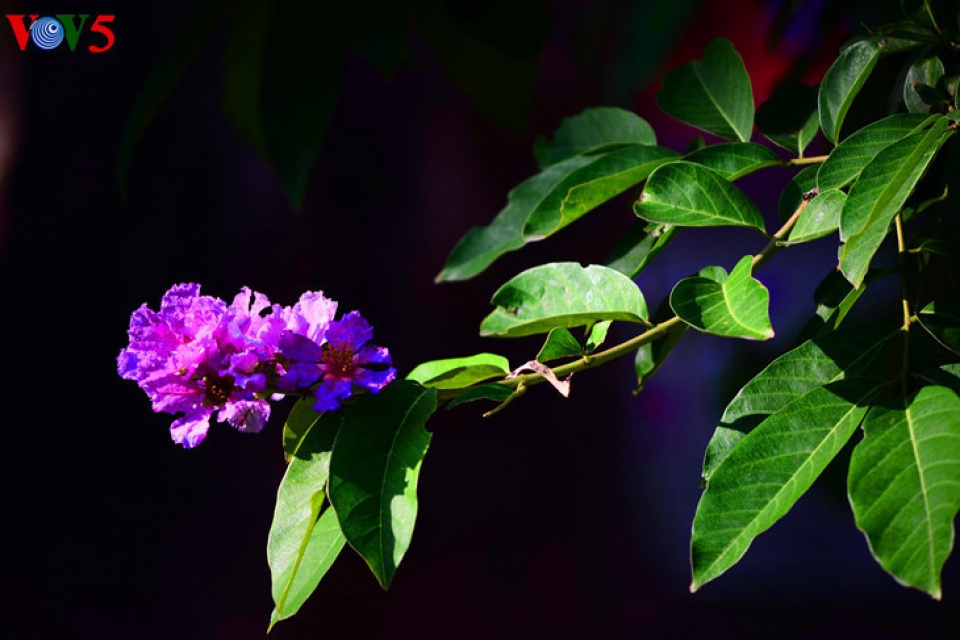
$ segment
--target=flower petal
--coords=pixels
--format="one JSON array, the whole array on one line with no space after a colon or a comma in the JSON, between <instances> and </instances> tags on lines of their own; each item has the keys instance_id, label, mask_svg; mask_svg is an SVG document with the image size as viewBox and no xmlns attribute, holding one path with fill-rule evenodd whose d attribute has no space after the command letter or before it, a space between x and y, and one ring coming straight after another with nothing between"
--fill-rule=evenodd
<instances>
[{"instance_id":1,"label":"flower petal","mask_svg":"<svg viewBox=\"0 0 960 640\"><path fill-rule=\"evenodd\" d=\"M332 411L338 409L341 405L341 401L350 396L352 392L352 385L349 380L341 379L324 380L314 391L314 396L317 401L313 408L316 412Z\"/></svg>"},{"instance_id":2,"label":"flower petal","mask_svg":"<svg viewBox=\"0 0 960 640\"><path fill-rule=\"evenodd\" d=\"M205 408L195 412L187 414L175 420L171 426L171 434L173 441L187 448L193 448L202 442L206 436L209 428L209 419L212 413L212 409Z\"/></svg>"}]
</instances>

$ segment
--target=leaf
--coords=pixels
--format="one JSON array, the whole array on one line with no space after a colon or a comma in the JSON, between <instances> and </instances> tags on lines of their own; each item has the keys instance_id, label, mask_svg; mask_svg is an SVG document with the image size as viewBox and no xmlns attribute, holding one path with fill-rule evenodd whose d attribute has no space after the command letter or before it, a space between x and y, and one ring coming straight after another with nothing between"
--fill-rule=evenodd
<instances>
[{"instance_id":1,"label":"leaf","mask_svg":"<svg viewBox=\"0 0 960 640\"><path fill-rule=\"evenodd\" d=\"M736 142L711 145L687 154L683 160L702 165L715 171L731 182L765 167L778 165L779 161L770 149L759 144L748 142Z\"/></svg>"},{"instance_id":2,"label":"leaf","mask_svg":"<svg viewBox=\"0 0 960 640\"><path fill-rule=\"evenodd\" d=\"M223 75L223 92L222 101L224 110L239 133L265 158L269 159L269 153L264 137L261 113L261 86L263 67L264 50L276 8L275 3L270 0L257 0L236 7L229 17L229 25L222 53Z\"/></svg>"},{"instance_id":3,"label":"leaf","mask_svg":"<svg viewBox=\"0 0 960 640\"><path fill-rule=\"evenodd\" d=\"M289 462L297 453L305 436L321 417L323 414L312 410L317 401L313 396L298 399L292 408L284 424L282 435L283 448L285 459Z\"/></svg>"},{"instance_id":4,"label":"leaf","mask_svg":"<svg viewBox=\"0 0 960 640\"><path fill-rule=\"evenodd\" d=\"M756 116L757 129L769 140L784 149L802 156L804 151L819 130L818 106L817 101L818 93L817 88L796 82L787 82L776 89L772 95L757 109Z\"/></svg>"},{"instance_id":5,"label":"leaf","mask_svg":"<svg viewBox=\"0 0 960 640\"><path fill-rule=\"evenodd\" d=\"M606 263L607 266L633 279L658 255L674 236L679 228L672 226L638 220L619 239Z\"/></svg>"},{"instance_id":6,"label":"leaf","mask_svg":"<svg viewBox=\"0 0 960 640\"><path fill-rule=\"evenodd\" d=\"M717 277L705 277L701 275L683 279L677 283L670 295L670 305L678 316L689 325L703 332L721 336L760 340L770 339L775 335L768 316L769 294L766 288L751 276L752 256L744 256L727 277L724 271Z\"/></svg>"},{"instance_id":7,"label":"leaf","mask_svg":"<svg viewBox=\"0 0 960 640\"><path fill-rule=\"evenodd\" d=\"M922 327L926 330L944 347L956 354L960 354L960 301L953 297L948 297L932 302L922 309L918 316Z\"/></svg>"},{"instance_id":8,"label":"leaf","mask_svg":"<svg viewBox=\"0 0 960 640\"><path fill-rule=\"evenodd\" d=\"M719 424L706 448L703 469L703 480L707 482L719 465L746 435L765 419L791 402L817 388L847 378L867 378L878 382L884 379L884 368L880 359L890 338L898 334L896 329L885 325L868 324L847 327L818 336L785 353L773 361L746 384L726 407Z\"/></svg>"},{"instance_id":9,"label":"leaf","mask_svg":"<svg viewBox=\"0 0 960 640\"><path fill-rule=\"evenodd\" d=\"M551 329L543 345L537 355L536 360L542 363L561 358L573 356L579 356L583 353L583 349L575 337L571 334L569 330L563 327L556 327Z\"/></svg>"},{"instance_id":10,"label":"leaf","mask_svg":"<svg viewBox=\"0 0 960 640\"><path fill-rule=\"evenodd\" d=\"M676 67L664 77L661 88L656 95L657 104L667 113L676 119L725 139L746 142L750 140L753 126L754 105L751 84L742 60L730 41L718 37L708 44L701 59Z\"/></svg>"},{"instance_id":11,"label":"leaf","mask_svg":"<svg viewBox=\"0 0 960 640\"><path fill-rule=\"evenodd\" d=\"M499 403L505 402L515 394L515 390L508 386L497 384L488 384L470 388L465 392L450 400L447 404L448 409L463 403L479 400L493 400Z\"/></svg>"},{"instance_id":12,"label":"leaf","mask_svg":"<svg viewBox=\"0 0 960 640\"><path fill-rule=\"evenodd\" d=\"M332 115L337 96L344 45L341 32L334 26L339 22L340 8L333 4L329 6L307 0L289 0L278 4L264 47L260 93L261 126L270 161L292 206L299 209L302 205L311 171L319 155L326 129ZM309 37L290 37L304 29L304 25L322 26L322 31Z\"/></svg>"},{"instance_id":13,"label":"leaf","mask_svg":"<svg viewBox=\"0 0 960 640\"><path fill-rule=\"evenodd\" d=\"M843 380L823 386L818 386L786 404L749 432L713 471L695 514L691 544L691 559L693 574L690 590L695 591L733 566L745 553L755 537L766 530L790 510L851 437L866 413L869 401L877 392L876 385L860 380Z\"/></svg>"},{"instance_id":14,"label":"leaf","mask_svg":"<svg viewBox=\"0 0 960 640\"><path fill-rule=\"evenodd\" d=\"M949 143L946 155L946 180L948 196L948 201L955 210L960 211L960 138L955 138ZM960 113L960 110L956 110L950 113Z\"/></svg>"},{"instance_id":15,"label":"leaf","mask_svg":"<svg viewBox=\"0 0 960 640\"><path fill-rule=\"evenodd\" d=\"M924 371L918 375L919 379L927 384L947 387L953 390L956 394L960 395L960 363L950 363Z\"/></svg>"},{"instance_id":16,"label":"leaf","mask_svg":"<svg viewBox=\"0 0 960 640\"><path fill-rule=\"evenodd\" d=\"M690 326L681 322L667 330L664 336L657 340L639 347L634 357L634 368L637 381L637 387L633 393L639 392L658 370ZM664 305L668 310L670 305Z\"/></svg>"},{"instance_id":17,"label":"leaf","mask_svg":"<svg viewBox=\"0 0 960 640\"><path fill-rule=\"evenodd\" d=\"M842 124L853 101L874 68L881 52L881 44L865 39L845 48L826 73L821 83L818 98L820 126L826 138L835 144L839 141Z\"/></svg>"},{"instance_id":18,"label":"leaf","mask_svg":"<svg viewBox=\"0 0 960 640\"><path fill-rule=\"evenodd\" d=\"M891 221L910 195L936 153L953 131L945 131L949 120L941 118L927 131L911 135L887 147L878 153L864 169L856 183L851 188L841 213L840 234L844 242L839 253L840 268L849 281L856 287L860 286L875 253L886 235Z\"/></svg>"},{"instance_id":19,"label":"leaf","mask_svg":"<svg viewBox=\"0 0 960 640\"><path fill-rule=\"evenodd\" d=\"M629 187L624 181L641 180L664 159L677 156L674 152L657 147L634 147L609 159L606 154L589 156L575 156L551 166L520 184L509 193L507 206L498 214L489 226L472 228L459 242L451 253L444 268L436 278L437 282L469 279L481 272L505 253L519 249L526 243L541 239L524 233L528 219L533 219L541 232L552 233L573 221L572 210L565 215L560 210L572 187L586 183L597 186L592 202L596 205L599 197L614 197L611 187L625 189ZM599 178L599 183L591 183ZM637 161L642 164L630 164Z\"/></svg>"},{"instance_id":20,"label":"leaf","mask_svg":"<svg viewBox=\"0 0 960 640\"><path fill-rule=\"evenodd\" d=\"M831 189L821 192L811 200L801 213L789 236L789 242L793 244L806 242L823 237L832 233L838 229L841 211L846 199L846 194L838 189Z\"/></svg>"},{"instance_id":21,"label":"leaf","mask_svg":"<svg viewBox=\"0 0 960 640\"><path fill-rule=\"evenodd\" d=\"M656 136L651 126L643 118L632 112L616 107L597 107L584 110L579 114L563 120L554 135L553 140L548 141L542 137L538 138L533 148L538 164L542 169L574 156L609 151L623 146L642 145L656 146Z\"/></svg>"},{"instance_id":22,"label":"leaf","mask_svg":"<svg viewBox=\"0 0 960 640\"><path fill-rule=\"evenodd\" d=\"M587 336L584 351L589 354L596 350L606 339L609 328L613 322L610 321L602 321L594 324L590 329Z\"/></svg>"},{"instance_id":23,"label":"leaf","mask_svg":"<svg viewBox=\"0 0 960 640\"><path fill-rule=\"evenodd\" d=\"M578 219L591 210L647 178L653 170L678 156L673 150L651 146L634 146L597 156L595 161L588 166L573 172L556 190L553 198L546 200L531 212L523 228L523 238L527 242L545 239ZM557 203L556 197L562 198Z\"/></svg>"},{"instance_id":24,"label":"leaf","mask_svg":"<svg viewBox=\"0 0 960 640\"><path fill-rule=\"evenodd\" d=\"M331 452L341 421L340 413L327 414L308 429L298 450L297 457L292 460L279 487L274 516L267 543L267 553L272 579L272 591L275 607L270 626L295 614L317 586L345 544L334 510L329 508L321 513L325 489L329 474Z\"/></svg>"},{"instance_id":25,"label":"leaf","mask_svg":"<svg viewBox=\"0 0 960 640\"><path fill-rule=\"evenodd\" d=\"M329 498L336 512L344 535L349 543L364 559L383 587L388 587L410 543L417 513L417 483L421 464L432 436L423 426L436 408L436 390L425 388L413 381L395 381L375 395L361 395L345 414L330 462Z\"/></svg>"},{"instance_id":26,"label":"leaf","mask_svg":"<svg viewBox=\"0 0 960 640\"><path fill-rule=\"evenodd\" d=\"M918 60L912 64L906 75L903 88L903 98L908 111L926 114L930 112L930 104L924 101L918 90L919 86L935 87L945 73L944 66L938 57L926 57Z\"/></svg>"},{"instance_id":27,"label":"leaf","mask_svg":"<svg viewBox=\"0 0 960 640\"><path fill-rule=\"evenodd\" d=\"M482 353L473 356L432 361L426 362L417 366L407 375L406 379L415 381L428 388L445 389L464 388L485 380L506 376L510 372L509 361L502 356L490 353Z\"/></svg>"},{"instance_id":28,"label":"leaf","mask_svg":"<svg viewBox=\"0 0 960 640\"><path fill-rule=\"evenodd\" d=\"M634 206L635 214L651 222L690 227L735 226L755 228L762 231L764 227L763 219L756 207L745 194L717 172L692 162L678 161L660 167L651 174L638 201Z\"/></svg>"},{"instance_id":29,"label":"leaf","mask_svg":"<svg viewBox=\"0 0 960 640\"><path fill-rule=\"evenodd\" d=\"M953 546L954 534L953 521L960 507L960 400L954 392L944 387L923 387L907 404L902 401L887 402L873 408L864 423L865 436L852 453L848 478L848 491L857 527L866 535L871 551L882 567L900 583L926 592L938 601L941 597L940 571Z\"/></svg>"},{"instance_id":30,"label":"leaf","mask_svg":"<svg viewBox=\"0 0 960 640\"><path fill-rule=\"evenodd\" d=\"M647 315L646 303L640 290L632 280L609 268L593 264L585 268L574 262L542 264L522 272L500 287L490 302L497 308L482 321L480 329L481 336L517 337L549 332L553 328L583 326L602 320L620 320L630 322L643 323Z\"/></svg>"},{"instance_id":31,"label":"leaf","mask_svg":"<svg viewBox=\"0 0 960 640\"><path fill-rule=\"evenodd\" d=\"M854 288L841 273L835 270L831 270L827 277L823 279L814 292L813 297L817 306L814 314L799 332L795 340L795 345L825 333L836 330L846 317L852 307L866 290L867 286L876 277L876 272L869 272L859 288Z\"/></svg>"},{"instance_id":32,"label":"leaf","mask_svg":"<svg viewBox=\"0 0 960 640\"><path fill-rule=\"evenodd\" d=\"M893 143L921 130L923 126L931 121L929 116L918 114L895 114L870 124L855 132L837 146L818 170L816 183L820 190L843 187L857 179L865 166L883 149Z\"/></svg>"},{"instance_id":33,"label":"leaf","mask_svg":"<svg viewBox=\"0 0 960 640\"><path fill-rule=\"evenodd\" d=\"M137 95L124 125L119 146L116 168L116 175L121 194L125 196L128 191L129 176L134 152L146 130L187 69L201 52L233 7L231 3L224 0L213 0L202 6L147 77Z\"/></svg>"},{"instance_id":34,"label":"leaf","mask_svg":"<svg viewBox=\"0 0 960 640\"><path fill-rule=\"evenodd\" d=\"M781 193L778 203L778 213L782 221L786 222L796 211L803 201L805 194L812 192L816 193L817 186L816 179L818 166L809 166L797 172Z\"/></svg>"}]
</instances>

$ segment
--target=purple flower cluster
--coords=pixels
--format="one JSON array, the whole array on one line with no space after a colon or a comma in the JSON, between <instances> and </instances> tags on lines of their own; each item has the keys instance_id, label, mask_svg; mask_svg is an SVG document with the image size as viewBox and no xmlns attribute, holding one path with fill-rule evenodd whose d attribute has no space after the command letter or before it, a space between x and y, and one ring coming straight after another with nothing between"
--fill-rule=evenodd
<instances>
[{"instance_id":1,"label":"purple flower cluster","mask_svg":"<svg viewBox=\"0 0 960 640\"><path fill-rule=\"evenodd\" d=\"M205 439L212 415L243 432L260 432L270 415L269 399L279 399L283 394L314 395L316 411L335 411L358 387L375 394L397 376L387 349L367 344L372 337L372 327L355 311L334 321L337 304L319 292L306 292L292 308L271 304L267 297L244 287L229 306L221 299L201 294L199 284L177 284L164 294L159 312L143 305L131 315L128 346L120 351L117 361L120 377L136 381L151 399L154 411L179 415L170 427L173 440L190 449Z\"/></svg>"}]
</instances>

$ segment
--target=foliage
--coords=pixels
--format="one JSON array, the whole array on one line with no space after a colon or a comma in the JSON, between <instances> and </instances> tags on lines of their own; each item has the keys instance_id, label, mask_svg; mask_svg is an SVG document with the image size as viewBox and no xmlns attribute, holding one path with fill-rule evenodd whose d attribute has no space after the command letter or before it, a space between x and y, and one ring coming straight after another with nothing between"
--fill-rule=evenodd
<instances>
[{"instance_id":1,"label":"foliage","mask_svg":"<svg viewBox=\"0 0 960 640\"><path fill-rule=\"evenodd\" d=\"M757 108L743 62L731 43L718 38L697 60L673 69L665 77L656 102L669 115L722 141L682 152L658 146L655 132L641 117L621 109L601 106L566 119L551 138L540 138L533 149L541 171L518 185L489 225L469 230L452 251L437 281L473 278L506 253L590 220L589 213L618 194L635 192L636 225L612 244L607 265L558 262L528 268L497 289L479 333L494 337L542 337L530 350L531 360L512 370L504 357L490 353L426 362L376 395L357 396L340 412L317 413L302 401L295 406L284 430L284 449L291 462L279 490L269 549L277 621L293 615L346 545L361 555L384 588L390 585L414 532L418 472L432 436L424 427L436 407L495 401L494 414L540 382L569 389L569 375L633 354L638 388L648 381L689 328L718 337L765 340L775 336L759 271L780 249L811 241L836 243L838 260L815 293L810 319L789 349L749 381L728 404L706 449L702 475L703 494L694 517L691 542L692 592L731 569L759 535L785 515L845 447L852 447L847 490L856 523L878 563L898 582L941 598L940 571L953 547L953 520L960 509L960 304L955 279L926 287L926 275L954 269L959 246L949 232L960 175L957 92L960 63L960 19L937 3L904 3L906 19L870 30L845 45L817 88L787 84ZM705 232L722 225L758 233L734 265L705 265L697 274L680 280L653 315L634 280L680 233ZM734 181L773 168L794 172L781 198L779 228L768 234L769 219ZM869 296L868 285L883 277L899 277L902 297L890 309L900 318L895 324L847 324L851 309ZM889 91L889 112L857 99L864 87L891 81L874 72L882 66L902 69ZM634 337L600 350L611 321L639 329ZM272 153L283 146L283 132L263 130L261 140ZM819 132L825 155L803 155ZM298 177L284 178L295 199L303 192ZM435 28L443 12L419 14ZM450 43L430 28L430 42Z\"/></svg>"}]
</instances>

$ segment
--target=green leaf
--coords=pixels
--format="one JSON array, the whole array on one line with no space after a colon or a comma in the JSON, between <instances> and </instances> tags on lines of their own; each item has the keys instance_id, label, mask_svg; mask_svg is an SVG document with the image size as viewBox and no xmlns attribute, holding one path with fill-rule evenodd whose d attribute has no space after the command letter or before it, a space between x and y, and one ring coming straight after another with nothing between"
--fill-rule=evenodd
<instances>
[{"instance_id":1,"label":"green leaf","mask_svg":"<svg viewBox=\"0 0 960 640\"><path fill-rule=\"evenodd\" d=\"M863 40L845 48L826 73L820 86L818 101L820 126L826 138L835 144L839 141L842 124L853 101L872 71L880 55L882 47L878 42Z\"/></svg>"},{"instance_id":2,"label":"green leaf","mask_svg":"<svg viewBox=\"0 0 960 640\"><path fill-rule=\"evenodd\" d=\"M923 382L929 385L943 386L951 389L958 395L960 395L960 363L950 363L924 371L917 376Z\"/></svg>"},{"instance_id":3,"label":"green leaf","mask_svg":"<svg viewBox=\"0 0 960 640\"><path fill-rule=\"evenodd\" d=\"M898 334L896 329L883 325L867 324L847 327L812 339L778 357L746 384L726 407L719 424L706 448L703 469L703 480L708 480L719 465L746 435L765 419L794 400L821 386L847 378L868 378L878 381L883 380L884 370L878 363L889 339Z\"/></svg>"},{"instance_id":4,"label":"green leaf","mask_svg":"<svg viewBox=\"0 0 960 640\"><path fill-rule=\"evenodd\" d=\"M955 211L960 211L960 138L954 138L948 145L948 149L946 155L946 180L948 196L948 201ZM956 110L950 113L959 114L960 110Z\"/></svg>"},{"instance_id":5,"label":"green leaf","mask_svg":"<svg viewBox=\"0 0 960 640\"><path fill-rule=\"evenodd\" d=\"M483 320L479 331L482 336L516 337L546 333L556 327L586 326L601 320L618 320L640 323L647 317L647 306L641 291L633 281L616 271L599 265L591 265L585 268L576 263L565 262L541 265L522 272L500 287L491 300L496 309Z\"/></svg>"},{"instance_id":6,"label":"green leaf","mask_svg":"<svg viewBox=\"0 0 960 640\"><path fill-rule=\"evenodd\" d=\"M680 161L670 163L660 167L651 174L638 201L634 206L635 214L651 222L690 227L735 226L755 228L762 231L764 227L762 216L750 199L719 173L695 163Z\"/></svg>"},{"instance_id":7,"label":"green leaf","mask_svg":"<svg viewBox=\"0 0 960 640\"><path fill-rule=\"evenodd\" d=\"M911 134L916 133L931 121L930 117L922 114L895 114L870 124L855 132L837 146L819 169L816 182L820 190L843 187L857 179L865 166L883 149Z\"/></svg>"},{"instance_id":8,"label":"green leaf","mask_svg":"<svg viewBox=\"0 0 960 640\"><path fill-rule=\"evenodd\" d=\"M606 263L607 266L623 274L632 279L642 271L667 245L679 229L673 226L647 222L643 220L637 220L619 239Z\"/></svg>"},{"instance_id":9,"label":"green leaf","mask_svg":"<svg viewBox=\"0 0 960 640\"><path fill-rule=\"evenodd\" d=\"M463 403L479 400L492 400L500 403L504 402L514 395L515 391L513 388L498 384L488 384L470 388L465 392L450 400L447 404L448 409Z\"/></svg>"},{"instance_id":10,"label":"green leaf","mask_svg":"<svg viewBox=\"0 0 960 640\"><path fill-rule=\"evenodd\" d=\"M323 414L312 410L317 400L312 396L297 399L284 424L282 435L283 448L285 457L288 462L294 457L298 455L298 451L305 436L321 417Z\"/></svg>"},{"instance_id":11,"label":"green leaf","mask_svg":"<svg viewBox=\"0 0 960 640\"><path fill-rule=\"evenodd\" d=\"M295 614L317 586L345 544L334 510L329 508L321 513L330 466L331 451L341 423L341 414L327 414L308 429L298 450L297 457L291 461L279 486L274 516L267 543L267 553L272 579L272 592L276 608L270 626Z\"/></svg>"},{"instance_id":12,"label":"green leaf","mask_svg":"<svg viewBox=\"0 0 960 640\"><path fill-rule=\"evenodd\" d=\"M859 288L854 288L839 271L831 270L829 274L823 279L814 292L813 297L817 306L814 314L799 332L795 340L796 345L806 340L837 329L846 317L852 307L866 290L867 286L874 278L877 272L869 272Z\"/></svg>"},{"instance_id":13,"label":"green leaf","mask_svg":"<svg viewBox=\"0 0 960 640\"><path fill-rule=\"evenodd\" d=\"M872 553L884 569L903 585L920 589L939 601L941 596L940 571L953 546L954 534L953 522L960 506L960 400L954 392L944 387L923 387L909 402L898 401L886 402L873 408L864 423L865 436L852 453L848 478L848 491L857 526L866 535Z\"/></svg>"},{"instance_id":14,"label":"green leaf","mask_svg":"<svg viewBox=\"0 0 960 640\"><path fill-rule=\"evenodd\" d=\"M543 363L560 358L582 355L583 349L577 339L571 334L569 330L563 327L556 327L551 329L544 343L536 357L537 361Z\"/></svg>"},{"instance_id":15,"label":"green leaf","mask_svg":"<svg viewBox=\"0 0 960 640\"><path fill-rule=\"evenodd\" d=\"M751 84L741 58L730 41L718 37L708 44L701 59L676 67L664 77L662 87L656 94L656 100L661 109L676 119L725 139L746 142L750 140L753 126L754 106Z\"/></svg>"},{"instance_id":16,"label":"green leaf","mask_svg":"<svg viewBox=\"0 0 960 640\"><path fill-rule=\"evenodd\" d=\"M640 391L647 382L658 370L690 326L681 322L672 327L659 339L639 347L635 355L634 366L637 382L637 386L634 393ZM660 325L674 315L668 300L661 303L654 316L653 322Z\"/></svg>"},{"instance_id":17,"label":"green leaf","mask_svg":"<svg viewBox=\"0 0 960 640\"><path fill-rule=\"evenodd\" d=\"M228 29L222 52L224 86L222 100L224 111L240 134L265 158L269 159L269 152L264 137L261 113L261 90L264 50L276 8L273 0L258 0L240 5L231 12Z\"/></svg>"},{"instance_id":18,"label":"green leaf","mask_svg":"<svg viewBox=\"0 0 960 640\"><path fill-rule=\"evenodd\" d=\"M921 84L930 87L935 87L945 73L944 66L938 57L926 57L918 60L912 64L906 75L903 90L903 98L908 111L926 114L930 112L930 104L925 102L918 89Z\"/></svg>"},{"instance_id":19,"label":"green leaf","mask_svg":"<svg viewBox=\"0 0 960 640\"><path fill-rule=\"evenodd\" d=\"M756 123L760 132L773 143L791 152L802 156L804 151L819 130L819 124L817 98L818 92L816 88L801 83L789 82L778 87L770 97L756 111Z\"/></svg>"},{"instance_id":20,"label":"green leaf","mask_svg":"<svg viewBox=\"0 0 960 640\"><path fill-rule=\"evenodd\" d=\"M208 43L233 7L233 3L222 0L214 0L204 4L174 41L169 50L162 56L154 69L150 72L138 93L124 125L119 146L116 168L116 176L121 194L125 197L128 191L129 176L135 150L148 127L185 72Z\"/></svg>"},{"instance_id":21,"label":"green leaf","mask_svg":"<svg viewBox=\"0 0 960 640\"><path fill-rule=\"evenodd\" d=\"M301 207L311 171L319 155L326 129L333 112L338 90L343 49L342 33L335 27L339 19L339 9L308 0L289 0L278 4L264 47L260 95L261 126L270 161L291 204L297 209ZM304 25L312 25L323 30L312 37L293 37L289 35L303 30Z\"/></svg>"},{"instance_id":22,"label":"green leaf","mask_svg":"<svg viewBox=\"0 0 960 640\"><path fill-rule=\"evenodd\" d=\"M745 553L755 537L766 530L790 510L851 437L866 413L869 400L878 392L876 385L860 380L844 380L823 386L818 386L783 406L745 435L714 470L698 505L694 520L691 544L692 582L689 590L695 591L733 566Z\"/></svg>"},{"instance_id":23,"label":"green leaf","mask_svg":"<svg viewBox=\"0 0 960 640\"><path fill-rule=\"evenodd\" d=\"M539 167L544 168L574 156L609 151L623 146L642 145L656 146L656 136L651 126L644 119L632 112L616 107L599 107L587 109L575 116L563 119L552 140L548 141L542 137L538 138L533 148Z\"/></svg>"},{"instance_id":24,"label":"green leaf","mask_svg":"<svg viewBox=\"0 0 960 640\"><path fill-rule=\"evenodd\" d=\"M947 297L930 303L921 310L918 317L922 326L943 346L956 354L960 354L960 300L954 297Z\"/></svg>"},{"instance_id":25,"label":"green leaf","mask_svg":"<svg viewBox=\"0 0 960 640\"><path fill-rule=\"evenodd\" d=\"M574 172L557 187L552 198L547 199L539 206L532 210L523 228L523 239L527 242L545 239L578 219L591 210L647 178L653 170L677 157L676 153L666 148L651 146L634 146L597 156L590 165Z\"/></svg>"},{"instance_id":26,"label":"green leaf","mask_svg":"<svg viewBox=\"0 0 960 640\"><path fill-rule=\"evenodd\" d=\"M953 131L944 131L948 125L947 118L939 118L928 131L911 135L887 147L878 153L864 169L856 183L851 188L841 214L840 235L844 242L839 253L840 269L855 288L860 286L874 254L887 234L890 223L910 195L936 153Z\"/></svg>"},{"instance_id":27,"label":"green leaf","mask_svg":"<svg viewBox=\"0 0 960 640\"><path fill-rule=\"evenodd\" d=\"M587 336L584 351L589 354L596 350L606 339L608 331L613 321L602 321L594 324L590 329Z\"/></svg>"},{"instance_id":28,"label":"green leaf","mask_svg":"<svg viewBox=\"0 0 960 640\"><path fill-rule=\"evenodd\" d=\"M737 264L728 276L722 271L713 277L696 276L679 280L670 295L670 305L678 316L689 325L703 332L721 336L760 340L770 339L775 335L768 316L769 293L763 285L751 276L752 256L745 256Z\"/></svg>"},{"instance_id":29,"label":"green leaf","mask_svg":"<svg viewBox=\"0 0 960 640\"><path fill-rule=\"evenodd\" d=\"M838 189L831 189L821 192L811 200L801 213L789 236L789 242L793 244L806 242L823 237L832 233L838 229L841 211L846 199L846 194Z\"/></svg>"},{"instance_id":30,"label":"green leaf","mask_svg":"<svg viewBox=\"0 0 960 640\"><path fill-rule=\"evenodd\" d=\"M469 279L481 272L505 253L519 249L529 242L543 238L530 235L535 231L542 234L553 233L583 214L585 205L597 206L602 198L609 198L644 178L663 161L676 156L675 152L657 147L634 147L609 154L586 156L575 156L551 166L520 184L509 193L507 205L487 227L474 227L457 244L437 278L437 282ZM564 204L569 195L589 197ZM580 185L586 185L583 190L571 194L571 189ZM524 230L530 219L532 228Z\"/></svg>"},{"instance_id":31,"label":"green leaf","mask_svg":"<svg viewBox=\"0 0 960 640\"><path fill-rule=\"evenodd\" d=\"M463 388L485 380L502 377L510 373L509 361L502 356L490 353L482 353L473 356L432 361L423 363L417 366L407 375L406 379L418 382L425 387L443 389Z\"/></svg>"},{"instance_id":32,"label":"green leaf","mask_svg":"<svg viewBox=\"0 0 960 640\"><path fill-rule=\"evenodd\" d=\"M344 535L350 544L364 559L382 586L388 587L410 543L417 513L417 483L421 464L432 436L423 426L436 408L436 390L425 388L413 381L396 381L375 395L361 395L345 414L330 461L329 498L336 512Z\"/></svg>"},{"instance_id":33,"label":"green leaf","mask_svg":"<svg viewBox=\"0 0 960 640\"><path fill-rule=\"evenodd\" d=\"M803 201L804 196L817 188L816 178L819 166L808 166L797 172L784 189L778 201L778 212L781 220L785 222L791 217Z\"/></svg>"},{"instance_id":34,"label":"green leaf","mask_svg":"<svg viewBox=\"0 0 960 640\"><path fill-rule=\"evenodd\" d=\"M748 142L735 142L711 145L687 154L683 160L702 165L715 171L731 182L765 167L778 165L779 161L773 152L768 148L756 143Z\"/></svg>"}]
</instances>

